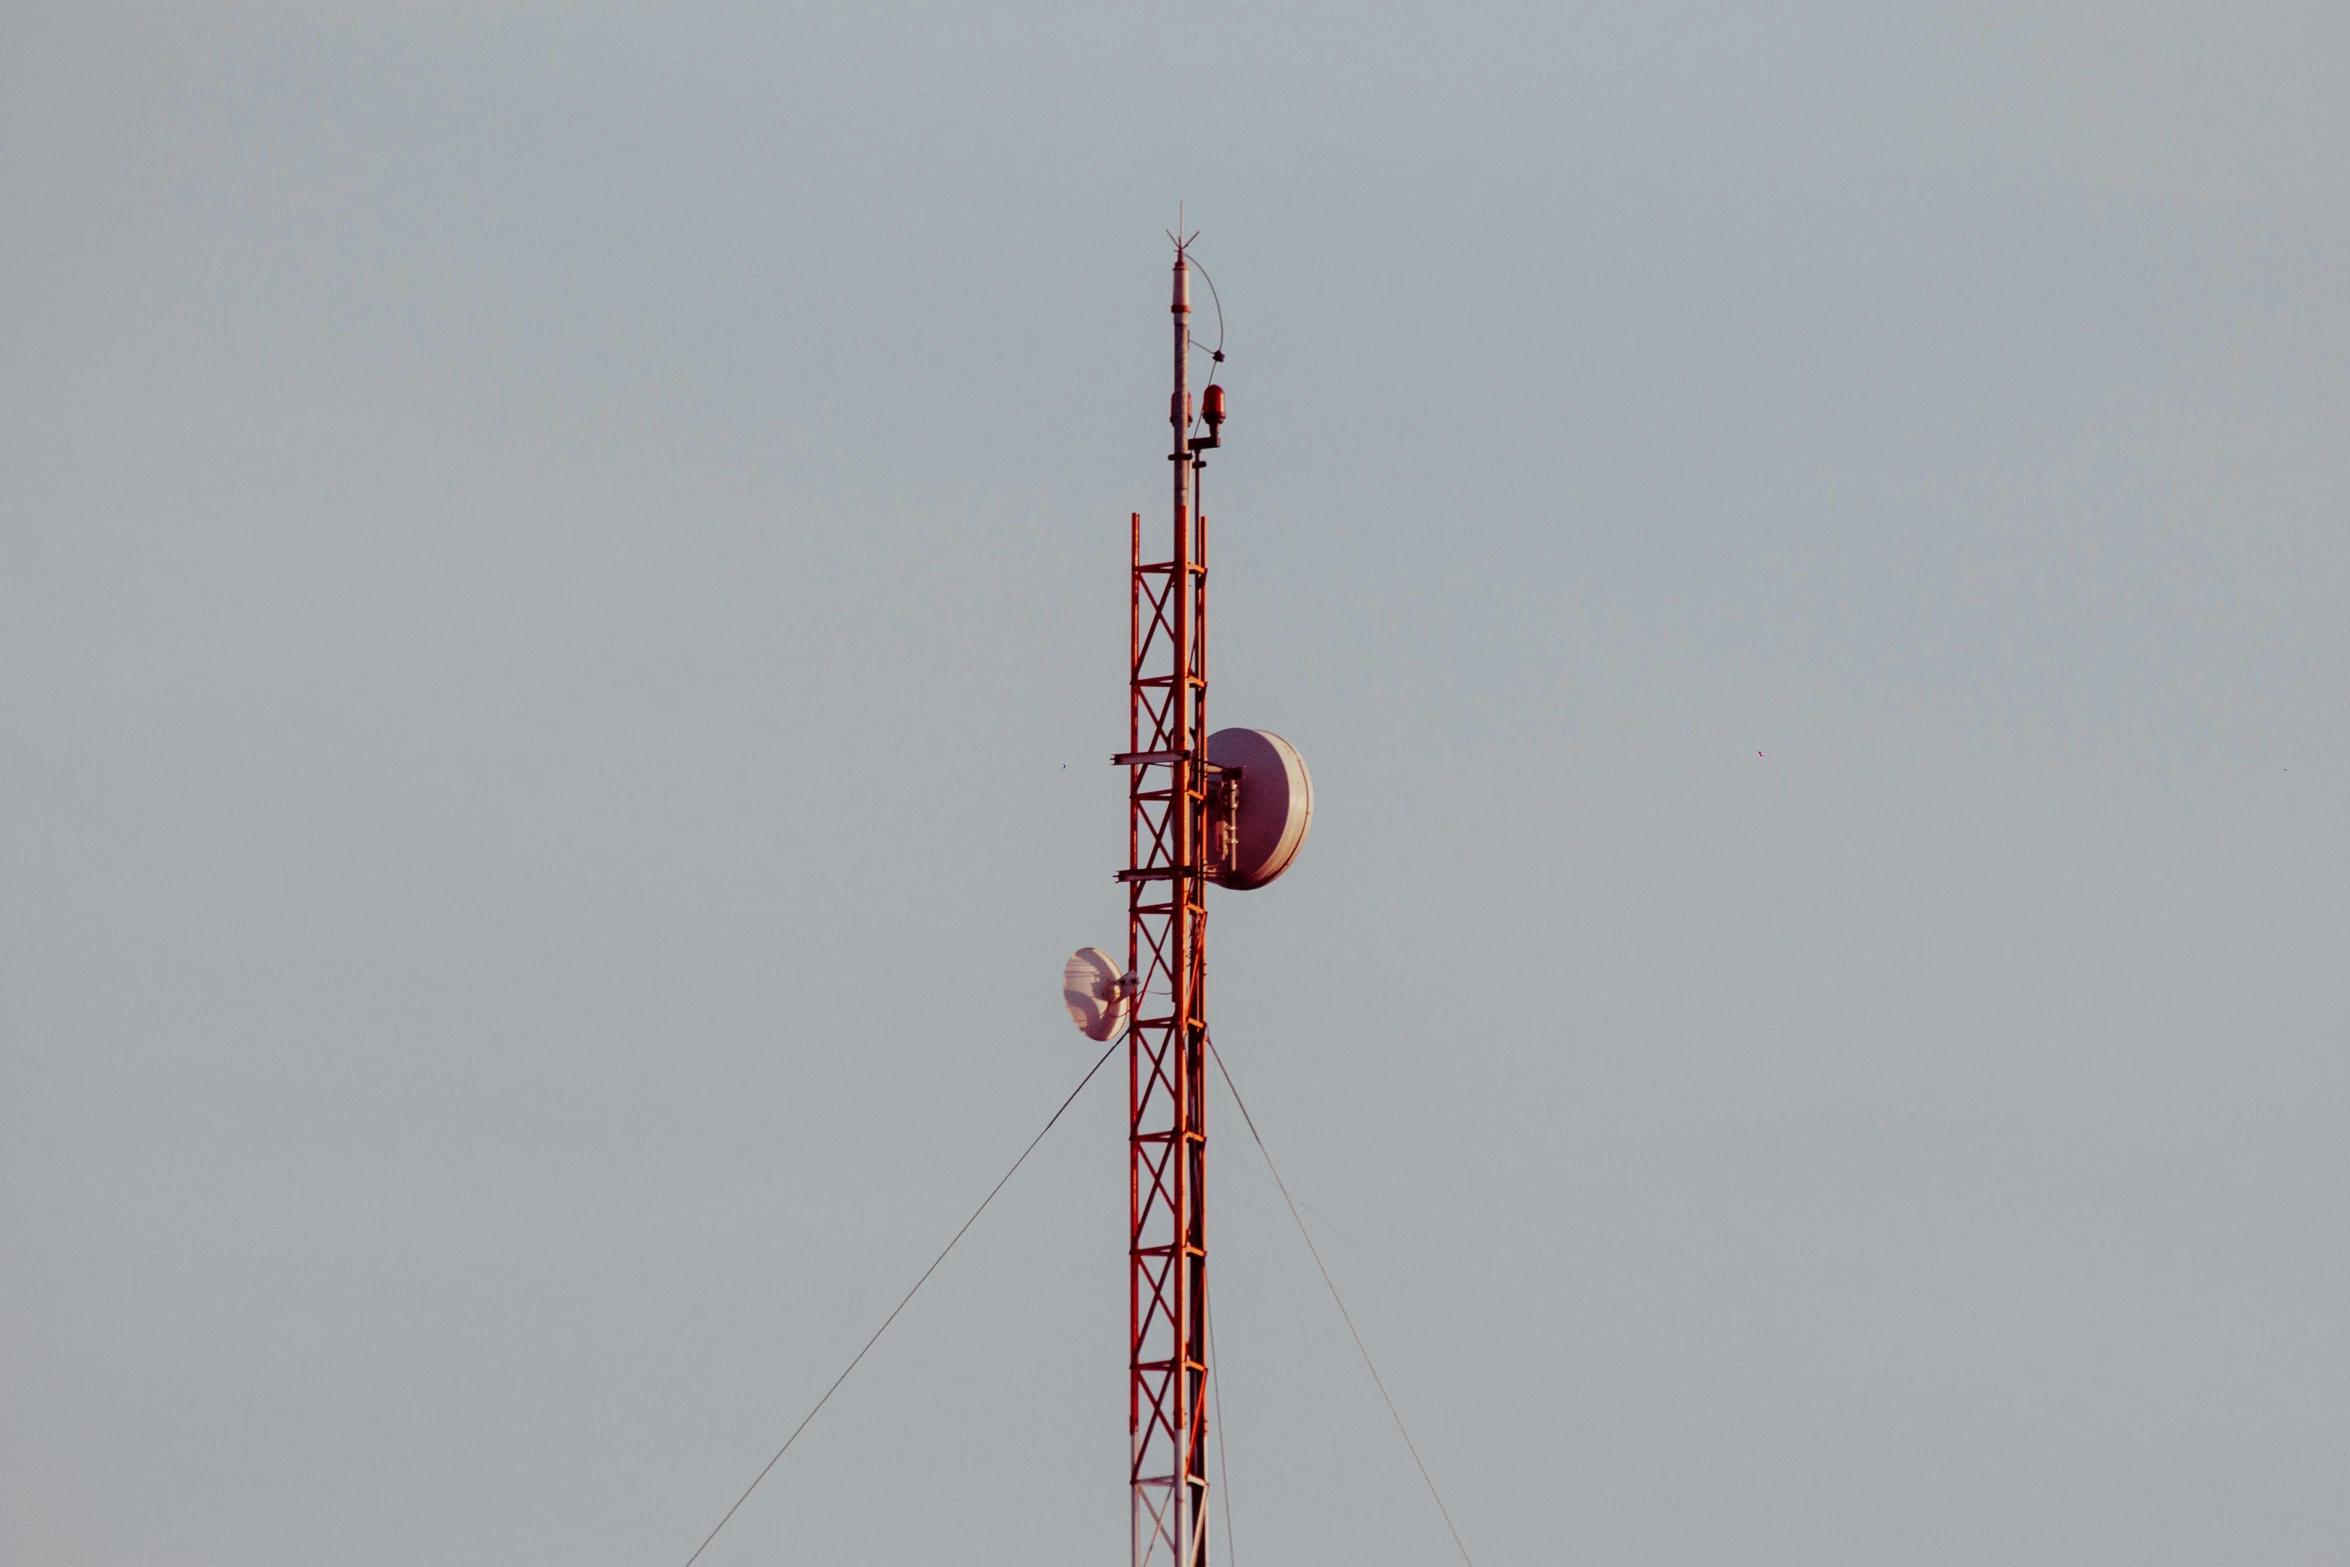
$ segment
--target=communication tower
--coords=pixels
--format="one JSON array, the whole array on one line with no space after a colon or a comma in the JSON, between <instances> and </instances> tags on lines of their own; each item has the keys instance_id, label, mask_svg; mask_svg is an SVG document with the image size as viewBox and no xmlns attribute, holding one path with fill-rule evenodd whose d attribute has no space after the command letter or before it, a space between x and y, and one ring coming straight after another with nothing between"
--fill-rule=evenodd
<instances>
[{"instance_id":1,"label":"communication tower","mask_svg":"<svg viewBox=\"0 0 2350 1567\"><path fill-rule=\"evenodd\" d=\"M1165 557L1147 559L1141 513L1131 515L1129 744L1113 761L1129 770L1129 852L1118 879L1129 891L1125 968L1099 949L1081 949L1064 972L1064 996L1074 1020L1091 1037L1107 1041L1124 1028L1129 1042L1130 1260L1130 1410L1133 1561L1136 1567L1205 1567L1209 1554L1205 947L1208 883L1245 890L1270 883L1296 857L1311 817L1311 782L1296 749L1265 730L1207 729L1208 528L1197 502L1207 452L1218 447L1227 405L1223 388L1212 378L1193 407L1189 237L1178 234L1172 285L1171 525Z\"/></svg>"}]
</instances>

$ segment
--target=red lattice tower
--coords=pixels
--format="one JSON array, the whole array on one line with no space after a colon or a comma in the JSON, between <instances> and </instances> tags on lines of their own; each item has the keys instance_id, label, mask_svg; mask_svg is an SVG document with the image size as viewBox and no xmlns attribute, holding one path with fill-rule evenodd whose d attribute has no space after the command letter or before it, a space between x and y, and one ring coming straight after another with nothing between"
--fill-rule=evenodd
<instances>
[{"instance_id":1,"label":"red lattice tower","mask_svg":"<svg viewBox=\"0 0 2350 1567\"><path fill-rule=\"evenodd\" d=\"M1145 560L1141 514L1133 515L1129 751L1118 758L1130 771L1129 921L1127 969L1138 984L1130 1029L1130 1403L1133 1562L1203 1567L1208 1557L1204 958L1207 818L1211 770L1207 763L1206 527L1195 506L1202 450L1215 438L1191 439L1189 264L1179 236L1173 271L1172 526L1167 559Z\"/></svg>"}]
</instances>

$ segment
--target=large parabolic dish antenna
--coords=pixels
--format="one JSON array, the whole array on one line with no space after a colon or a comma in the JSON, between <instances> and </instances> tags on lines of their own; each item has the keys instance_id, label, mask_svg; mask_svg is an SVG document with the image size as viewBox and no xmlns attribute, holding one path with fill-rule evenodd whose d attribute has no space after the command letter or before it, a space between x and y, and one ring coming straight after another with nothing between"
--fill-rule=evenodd
<instances>
[{"instance_id":1,"label":"large parabolic dish antenna","mask_svg":"<svg viewBox=\"0 0 2350 1567\"><path fill-rule=\"evenodd\" d=\"M1263 887L1288 869L1306 838L1312 812L1312 784L1306 767L1293 745L1269 731L1231 727L1214 733L1208 741L1208 760L1217 767L1240 770L1237 844L1210 877L1219 886L1240 890Z\"/></svg>"}]
</instances>

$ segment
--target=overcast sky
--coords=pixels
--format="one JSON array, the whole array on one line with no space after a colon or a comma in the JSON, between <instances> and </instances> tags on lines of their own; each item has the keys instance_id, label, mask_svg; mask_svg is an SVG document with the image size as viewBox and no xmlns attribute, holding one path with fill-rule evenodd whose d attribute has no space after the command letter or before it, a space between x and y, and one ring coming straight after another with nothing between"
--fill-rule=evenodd
<instances>
[{"instance_id":1,"label":"overcast sky","mask_svg":"<svg viewBox=\"0 0 2350 1567\"><path fill-rule=\"evenodd\" d=\"M0 1560L29 1567L677 1567L1092 1060L1056 993L1071 948L1119 945L1127 512L1164 506L1165 233L1184 201L1226 309L1232 420L1214 466L1214 717L1283 732L1314 769L1314 835L1279 885L1214 898L1214 1028L1478 1562L1772 1567L2337 1564L2350 1533L2350 814L2350 10L2309 6L308 6L0 7ZM1107 1564L1126 1552L1124 1085L1104 1075L702 1561ZM1450 1542L1227 1101L1216 1100L1211 1212L1233 1563L1442 1563Z\"/></svg>"}]
</instances>

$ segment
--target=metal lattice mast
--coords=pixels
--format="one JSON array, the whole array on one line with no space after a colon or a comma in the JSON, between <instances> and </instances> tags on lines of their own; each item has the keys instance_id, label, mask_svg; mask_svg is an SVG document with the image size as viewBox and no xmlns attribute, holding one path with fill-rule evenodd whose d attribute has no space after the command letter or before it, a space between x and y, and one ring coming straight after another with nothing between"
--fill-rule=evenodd
<instances>
[{"instance_id":1,"label":"metal lattice mast","mask_svg":"<svg viewBox=\"0 0 2350 1567\"><path fill-rule=\"evenodd\" d=\"M1170 558L1146 562L1140 513L1133 516L1130 750L1119 758L1130 770L1129 917L1128 972L1140 980L1130 1031L1130 1404L1133 1559L1136 1566L1205 1567L1208 1558L1207 1497L1204 973L1206 750L1206 534L1196 508L1198 450L1190 438L1190 298L1185 236L1178 235L1173 275L1172 518Z\"/></svg>"}]
</instances>

